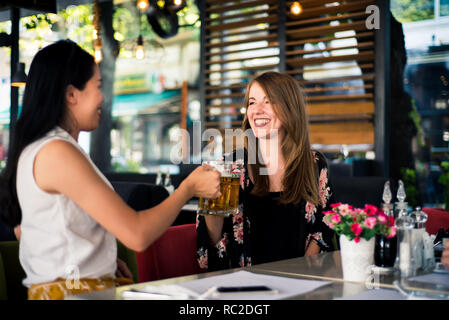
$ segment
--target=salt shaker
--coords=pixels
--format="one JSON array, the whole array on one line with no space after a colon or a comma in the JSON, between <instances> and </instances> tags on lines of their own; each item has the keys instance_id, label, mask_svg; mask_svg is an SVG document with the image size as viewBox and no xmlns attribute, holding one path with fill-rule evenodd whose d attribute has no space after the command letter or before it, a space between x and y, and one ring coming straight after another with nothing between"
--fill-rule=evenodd
<instances>
[{"instance_id":1,"label":"salt shaker","mask_svg":"<svg viewBox=\"0 0 449 320\"><path fill-rule=\"evenodd\" d=\"M410 217L414 220L414 228L412 231L413 253L415 265L414 266L415 270L418 270L419 268L423 268L424 264L423 263L424 256L423 258L424 248L423 238L425 231L425 224L428 218L425 212L421 211L421 207L416 207L414 211L410 213Z\"/></svg>"},{"instance_id":2,"label":"salt shaker","mask_svg":"<svg viewBox=\"0 0 449 320\"><path fill-rule=\"evenodd\" d=\"M400 270L401 277L408 277L414 275L415 271L414 267L413 246L412 231L414 228L414 220L408 214L408 205L405 201L406 195L403 182L399 179L399 186L397 194L398 202L395 203L396 215L396 222L398 242L398 253L396 259L395 267Z\"/></svg>"},{"instance_id":3,"label":"salt shaker","mask_svg":"<svg viewBox=\"0 0 449 320\"><path fill-rule=\"evenodd\" d=\"M414 226L414 220L410 216L406 215L401 215L396 221L397 230L398 236L398 246L399 250L398 259L398 267L401 276L406 278L411 276L415 274L414 259L412 248L413 248L413 244L412 233Z\"/></svg>"},{"instance_id":4,"label":"salt shaker","mask_svg":"<svg viewBox=\"0 0 449 320\"><path fill-rule=\"evenodd\" d=\"M426 232L424 232L423 237L423 245L424 249L423 256L423 269L425 272L429 272L433 270L435 267L435 260L434 249L433 247L434 243L435 235L430 235Z\"/></svg>"}]
</instances>

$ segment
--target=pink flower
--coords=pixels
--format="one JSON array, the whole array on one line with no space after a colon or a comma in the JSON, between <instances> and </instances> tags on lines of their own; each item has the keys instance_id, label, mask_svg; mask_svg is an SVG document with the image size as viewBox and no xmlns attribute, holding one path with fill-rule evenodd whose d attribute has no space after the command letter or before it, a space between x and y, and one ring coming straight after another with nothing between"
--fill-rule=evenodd
<instances>
[{"instance_id":1,"label":"pink flower","mask_svg":"<svg viewBox=\"0 0 449 320\"><path fill-rule=\"evenodd\" d=\"M332 229L334 228L334 224L331 222L327 225Z\"/></svg>"},{"instance_id":2,"label":"pink flower","mask_svg":"<svg viewBox=\"0 0 449 320\"><path fill-rule=\"evenodd\" d=\"M357 237L354 238L354 242L357 243L359 243L360 239L361 238L357 236Z\"/></svg>"},{"instance_id":3,"label":"pink flower","mask_svg":"<svg viewBox=\"0 0 449 320\"><path fill-rule=\"evenodd\" d=\"M379 213L377 217L379 221L379 223L384 224L388 223L387 222L387 216L382 212L380 213Z\"/></svg>"},{"instance_id":4,"label":"pink flower","mask_svg":"<svg viewBox=\"0 0 449 320\"><path fill-rule=\"evenodd\" d=\"M346 204L343 204L338 207L339 211L339 212L342 216L346 216L350 214L351 211L350 211L352 207Z\"/></svg>"},{"instance_id":5,"label":"pink flower","mask_svg":"<svg viewBox=\"0 0 449 320\"><path fill-rule=\"evenodd\" d=\"M335 223L339 223L341 222L341 218L340 215L336 214L337 215L333 215L331 218L331 220Z\"/></svg>"},{"instance_id":6,"label":"pink flower","mask_svg":"<svg viewBox=\"0 0 449 320\"><path fill-rule=\"evenodd\" d=\"M339 203L335 203L330 205L332 207L330 208L335 208L340 206L341 204L341 202L337 202Z\"/></svg>"},{"instance_id":7,"label":"pink flower","mask_svg":"<svg viewBox=\"0 0 449 320\"><path fill-rule=\"evenodd\" d=\"M329 226L330 226L331 221L330 217L331 219L331 215L325 215L325 217L324 215L322 219L323 223L324 223Z\"/></svg>"},{"instance_id":8,"label":"pink flower","mask_svg":"<svg viewBox=\"0 0 449 320\"><path fill-rule=\"evenodd\" d=\"M364 208L364 210L367 214L369 216L374 216L378 210L378 208L372 205L366 204Z\"/></svg>"},{"instance_id":9,"label":"pink flower","mask_svg":"<svg viewBox=\"0 0 449 320\"><path fill-rule=\"evenodd\" d=\"M388 236L386 237L389 238L393 238L396 234L396 227L392 227L391 229L390 227L390 232Z\"/></svg>"},{"instance_id":10,"label":"pink flower","mask_svg":"<svg viewBox=\"0 0 449 320\"><path fill-rule=\"evenodd\" d=\"M362 230L361 225L360 227L359 223L355 223L351 225L350 228L356 236L359 236L361 234Z\"/></svg>"},{"instance_id":11,"label":"pink flower","mask_svg":"<svg viewBox=\"0 0 449 320\"><path fill-rule=\"evenodd\" d=\"M355 218L359 216L364 213L363 210L362 210L358 208L353 209L355 210L350 211L351 216Z\"/></svg>"},{"instance_id":12,"label":"pink flower","mask_svg":"<svg viewBox=\"0 0 449 320\"><path fill-rule=\"evenodd\" d=\"M395 220L393 216L389 216L391 217L388 217L388 226L390 227L395 225Z\"/></svg>"},{"instance_id":13,"label":"pink flower","mask_svg":"<svg viewBox=\"0 0 449 320\"><path fill-rule=\"evenodd\" d=\"M374 217L368 217L367 219L366 217L365 224L369 229L373 229L374 227L377 223L377 219Z\"/></svg>"},{"instance_id":14,"label":"pink flower","mask_svg":"<svg viewBox=\"0 0 449 320\"><path fill-rule=\"evenodd\" d=\"M333 211L323 211L322 213L325 215L332 215L336 213Z\"/></svg>"}]
</instances>

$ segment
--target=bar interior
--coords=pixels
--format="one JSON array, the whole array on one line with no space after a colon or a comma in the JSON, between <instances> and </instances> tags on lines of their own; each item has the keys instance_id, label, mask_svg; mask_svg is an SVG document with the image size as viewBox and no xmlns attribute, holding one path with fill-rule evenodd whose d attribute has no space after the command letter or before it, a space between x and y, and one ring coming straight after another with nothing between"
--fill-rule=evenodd
<instances>
[{"instance_id":1,"label":"bar interior","mask_svg":"<svg viewBox=\"0 0 449 320\"><path fill-rule=\"evenodd\" d=\"M0 2L0 300L54 299L83 300L186 300L193 306L196 300L246 300L245 314L274 315L279 312L268 307L276 300L449 300L449 0L76 0L4 0ZM238 313L236 306L219 311L230 315ZM188 308L179 307L174 313L188 315Z\"/></svg>"}]
</instances>

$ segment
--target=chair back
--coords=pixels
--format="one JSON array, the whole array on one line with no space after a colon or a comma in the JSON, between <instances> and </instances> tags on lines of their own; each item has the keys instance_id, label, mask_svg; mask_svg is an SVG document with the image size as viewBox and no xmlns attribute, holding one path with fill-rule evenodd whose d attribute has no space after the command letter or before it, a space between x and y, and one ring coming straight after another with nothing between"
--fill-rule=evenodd
<instances>
[{"instance_id":1,"label":"chair back","mask_svg":"<svg viewBox=\"0 0 449 320\"><path fill-rule=\"evenodd\" d=\"M437 234L440 228L442 228L446 231L449 227L449 212L443 209L439 208L423 208L422 211L423 211L428 215L428 219L426 223L426 231L430 234Z\"/></svg>"},{"instance_id":2,"label":"chair back","mask_svg":"<svg viewBox=\"0 0 449 320\"><path fill-rule=\"evenodd\" d=\"M140 279L139 280L138 268L137 264L136 253L132 250L128 248L117 239L117 257L123 261L124 262L125 262L133 276L133 282L138 283Z\"/></svg>"},{"instance_id":3,"label":"chair back","mask_svg":"<svg viewBox=\"0 0 449 320\"><path fill-rule=\"evenodd\" d=\"M26 276L24 271L20 263L19 256L19 241L2 241L0 244L0 254L3 260L4 274L6 281L6 285L7 295L8 299L15 300L23 300L27 299L27 289L22 283L22 281Z\"/></svg>"},{"instance_id":4,"label":"chair back","mask_svg":"<svg viewBox=\"0 0 449 320\"><path fill-rule=\"evenodd\" d=\"M155 206L164 200L169 195L167 191L164 187L147 183L119 181L110 181L114 188L114 189L125 202L132 208L137 211L147 209ZM135 252L125 246L119 241L117 239L118 257L125 262L133 275L133 280L137 283L142 281L139 276L138 264Z\"/></svg>"},{"instance_id":5,"label":"chair back","mask_svg":"<svg viewBox=\"0 0 449 320\"><path fill-rule=\"evenodd\" d=\"M365 204L369 204L377 206L381 205L384 185L388 178L377 176L360 176L356 177L336 176L330 180L337 202L347 203L355 207L364 207Z\"/></svg>"},{"instance_id":6,"label":"chair back","mask_svg":"<svg viewBox=\"0 0 449 320\"><path fill-rule=\"evenodd\" d=\"M144 251L136 254L137 258L139 273L139 278L141 282L151 281L195 274L205 272L199 266L197 259L197 248L196 243L197 239L196 228L195 224L184 224L170 227L163 235Z\"/></svg>"},{"instance_id":7,"label":"chair back","mask_svg":"<svg viewBox=\"0 0 449 320\"><path fill-rule=\"evenodd\" d=\"M127 204L136 211L143 210L156 206L164 200L169 196L168 191L162 186L152 184L148 183L134 182L120 181L111 181L112 186L113 185L114 189Z\"/></svg>"}]
</instances>

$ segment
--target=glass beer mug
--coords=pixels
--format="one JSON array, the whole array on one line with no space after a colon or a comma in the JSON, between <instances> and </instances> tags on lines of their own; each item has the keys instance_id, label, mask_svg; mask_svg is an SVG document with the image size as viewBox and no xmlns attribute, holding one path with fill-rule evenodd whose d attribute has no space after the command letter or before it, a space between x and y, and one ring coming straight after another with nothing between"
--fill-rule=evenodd
<instances>
[{"instance_id":1,"label":"glass beer mug","mask_svg":"<svg viewBox=\"0 0 449 320\"><path fill-rule=\"evenodd\" d=\"M238 209L239 199L240 175L242 174L243 164L241 163L229 163L219 160L215 161L204 161L203 164L209 164L221 173L220 182L220 188L221 196L215 199L207 199L200 197L197 213L205 215L203 214L217 215L226 217L236 213Z\"/></svg>"}]
</instances>

